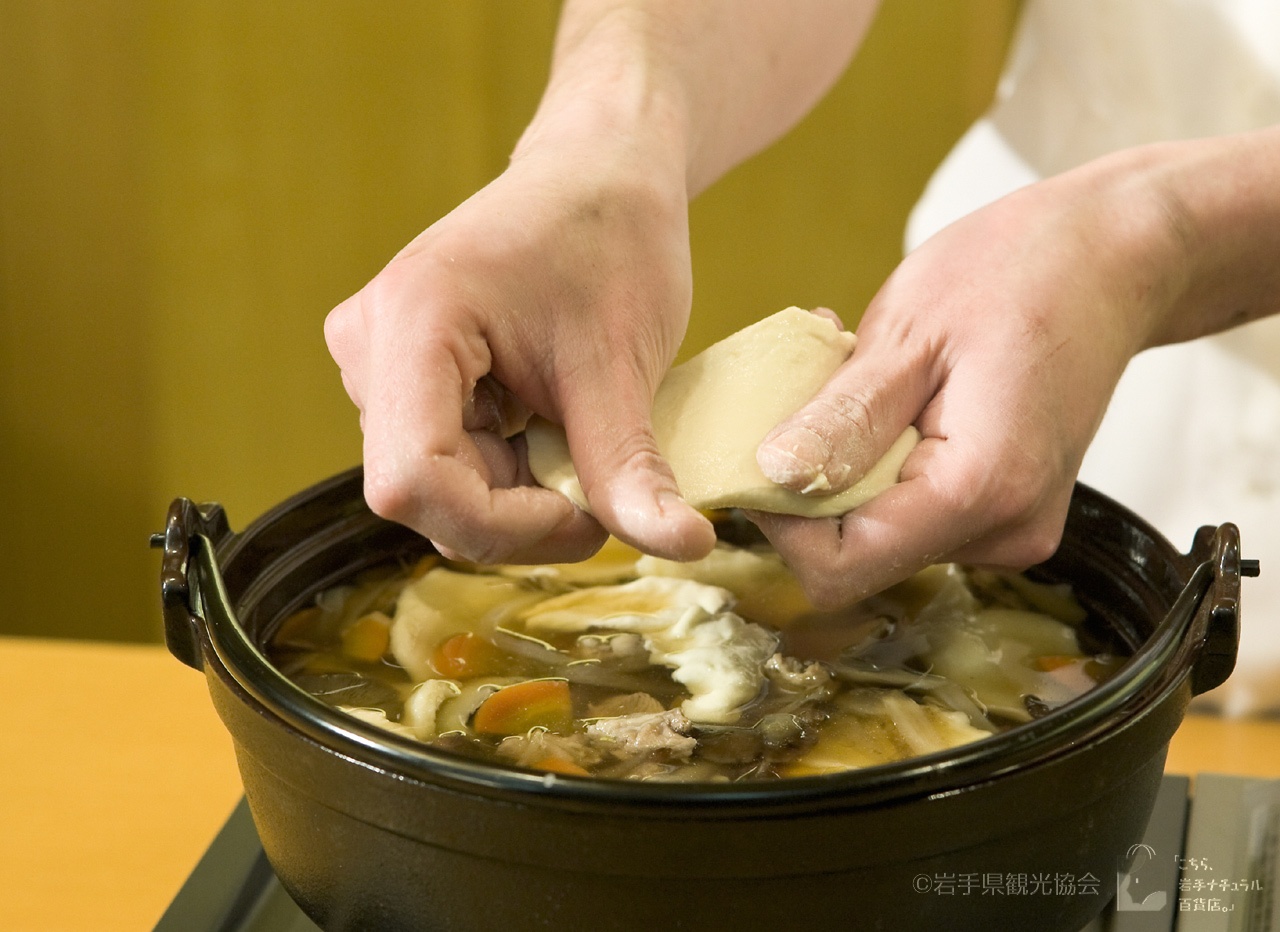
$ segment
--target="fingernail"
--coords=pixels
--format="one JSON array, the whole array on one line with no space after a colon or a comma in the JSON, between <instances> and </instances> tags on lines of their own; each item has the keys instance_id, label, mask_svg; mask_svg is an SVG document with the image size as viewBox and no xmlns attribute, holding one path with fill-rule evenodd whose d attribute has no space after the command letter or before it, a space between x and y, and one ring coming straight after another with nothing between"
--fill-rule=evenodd
<instances>
[{"instance_id":1,"label":"fingernail","mask_svg":"<svg viewBox=\"0 0 1280 932\"><path fill-rule=\"evenodd\" d=\"M676 514L692 509L678 492L668 488L652 489L646 490L629 486L613 496L615 514L622 520L630 522L637 521L646 523L655 520L660 523Z\"/></svg>"},{"instance_id":2,"label":"fingernail","mask_svg":"<svg viewBox=\"0 0 1280 932\"><path fill-rule=\"evenodd\" d=\"M765 441L757 450L757 462L766 477L784 487L797 491L814 491L829 488L829 483L825 474L825 466L831 455L830 447L822 437L813 431L803 427L793 427Z\"/></svg>"}]
</instances>

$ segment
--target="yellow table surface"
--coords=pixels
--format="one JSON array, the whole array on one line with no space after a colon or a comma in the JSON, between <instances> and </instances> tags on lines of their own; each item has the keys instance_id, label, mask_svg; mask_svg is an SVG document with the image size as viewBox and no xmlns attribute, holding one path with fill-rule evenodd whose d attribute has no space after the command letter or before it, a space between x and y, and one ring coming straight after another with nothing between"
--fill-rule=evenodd
<instances>
[{"instance_id":1,"label":"yellow table surface","mask_svg":"<svg viewBox=\"0 0 1280 932\"><path fill-rule=\"evenodd\" d=\"M0 732L5 750L0 811L0 876L7 880L0 902L0 928L9 932L71 932L151 929L238 801L240 787L230 740L212 709L202 675L174 660L162 647L0 638ZM1180 773L1216 772L1280 777L1280 722L1228 721L1192 715L1172 740L1167 770Z\"/></svg>"}]
</instances>

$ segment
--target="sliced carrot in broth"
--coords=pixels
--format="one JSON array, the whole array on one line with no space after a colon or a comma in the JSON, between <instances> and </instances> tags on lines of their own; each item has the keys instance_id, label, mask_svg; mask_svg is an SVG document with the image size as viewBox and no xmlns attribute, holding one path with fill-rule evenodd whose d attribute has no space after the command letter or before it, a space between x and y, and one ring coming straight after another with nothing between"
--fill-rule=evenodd
<instances>
[{"instance_id":1,"label":"sliced carrot in broth","mask_svg":"<svg viewBox=\"0 0 1280 932\"><path fill-rule=\"evenodd\" d=\"M1045 672L1050 672L1070 665L1086 659L1085 657L1074 655L1043 655L1036 658L1033 665L1039 670Z\"/></svg>"},{"instance_id":2,"label":"sliced carrot in broth","mask_svg":"<svg viewBox=\"0 0 1280 932\"><path fill-rule=\"evenodd\" d=\"M287 617L280 625L272 637L272 644L278 646L314 646L314 630L323 612L318 606L310 606Z\"/></svg>"},{"instance_id":3,"label":"sliced carrot in broth","mask_svg":"<svg viewBox=\"0 0 1280 932\"><path fill-rule=\"evenodd\" d=\"M590 776L589 771L577 764L564 758L548 756L531 763L530 768L563 774L581 776Z\"/></svg>"},{"instance_id":4,"label":"sliced carrot in broth","mask_svg":"<svg viewBox=\"0 0 1280 932\"><path fill-rule=\"evenodd\" d=\"M474 714L471 727L480 734L508 736L523 734L536 727L542 727L554 732L568 731L572 725L572 707L568 681L556 679L541 679L527 681L506 686L494 693L481 704Z\"/></svg>"},{"instance_id":5,"label":"sliced carrot in broth","mask_svg":"<svg viewBox=\"0 0 1280 932\"><path fill-rule=\"evenodd\" d=\"M346 655L355 659L372 663L377 661L387 652L389 645L391 620L382 612L372 612L357 619L341 633L342 649Z\"/></svg>"},{"instance_id":6,"label":"sliced carrot in broth","mask_svg":"<svg viewBox=\"0 0 1280 932\"><path fill-rule=\"evenodd\" d=\"M432 666L440 676L451 679L463 679L509 672L510 657L493 643L475 633L465 632L450 637L439 645L432 656Z\"/></svg>"}]
</instances>

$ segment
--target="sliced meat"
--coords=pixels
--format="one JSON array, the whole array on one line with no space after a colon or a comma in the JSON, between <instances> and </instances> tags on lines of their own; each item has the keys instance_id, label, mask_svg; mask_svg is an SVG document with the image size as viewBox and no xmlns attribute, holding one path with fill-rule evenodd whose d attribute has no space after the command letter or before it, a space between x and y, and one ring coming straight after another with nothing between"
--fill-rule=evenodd
<instances>
[{"instance_id":1,"label":"sliced meat","mask_svg":"<svg viewBox=\"0 0 1280 932\"><path fill-rule=\"evenodd\" d=\"M506 738L496 747L497 754L522 767L545 767L545 763L549 758L574 764L585 769L589 769L604 760L604 754L590 743L585 735L579 733L560 735L539 729L534 729L526 734Z\"/></svg>"},{"instance_id":2,"label":"sliced meat","mask_svg":"<svg viewBox=\"0 0 1280 932\"><path fill-rule=\"evenodd\" d=\"M609 718L642 714L651 714L664 712L664 705L649 693L639 692L614 695L590 704L588 710L592 718Z\"/></svg>"},{"instance_id":3,"label":"sliced meat","mask_svg":"<svg viewBox=\"0 0 1280 932\"><path fill-rule=\"evenodd\" d=\"M640 713L596 720L587 726L587 735L594 743L619 757L631 754L646 754L660 751L668 753L671 757L684 759L690 756L697 745L697 740L689 735L693 725L679 708L655 713Z\"/></svg>"}]
</instances>

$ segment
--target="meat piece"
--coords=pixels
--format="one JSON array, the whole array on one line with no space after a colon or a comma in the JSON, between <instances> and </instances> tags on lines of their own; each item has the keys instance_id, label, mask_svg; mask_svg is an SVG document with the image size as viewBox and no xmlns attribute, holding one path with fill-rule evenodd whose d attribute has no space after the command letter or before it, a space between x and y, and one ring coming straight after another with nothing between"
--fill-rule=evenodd
<instances>
[{"instance_id":1,"label":"meat piece","mask_svg":"<svg viewBox=\"0 0 1280 932\"><path fill-rule=\"evenodd\" d=\"M679 708L655 713L641 713L596 720L587 726L587 734L592 741L602 747L607 748L616 756L657 752L667 752L672 758L688 759L697 745L697 741L687 733L693 728L691 723Z\"/></svg>"},{"instance_id":2,"label":"meat piece","mask_svg":"<svg viewBox=\"0 0 1280 932\"><path fill-rule=\"evenodd\" d=\"M544 766L548 758L561 760L588 769L604 760L604 754L588 742L587 737L581 734L558 735L541 729L534 729L525 734L506 738L498 745L496 752L520 767Z\"/></svg>"},{"instance_id":3,"label":"meat piece","mask_svg":"<svg viewBox=\"0 0 1280 932\"><path fill-rule=\"evenodd\" d=\"M611 696L589 705L590 716L594 718L608 718L641 714L659 713L665 710L663 704L651 695L643 692L636 692Z\"/></svg>"}]
</instances>

